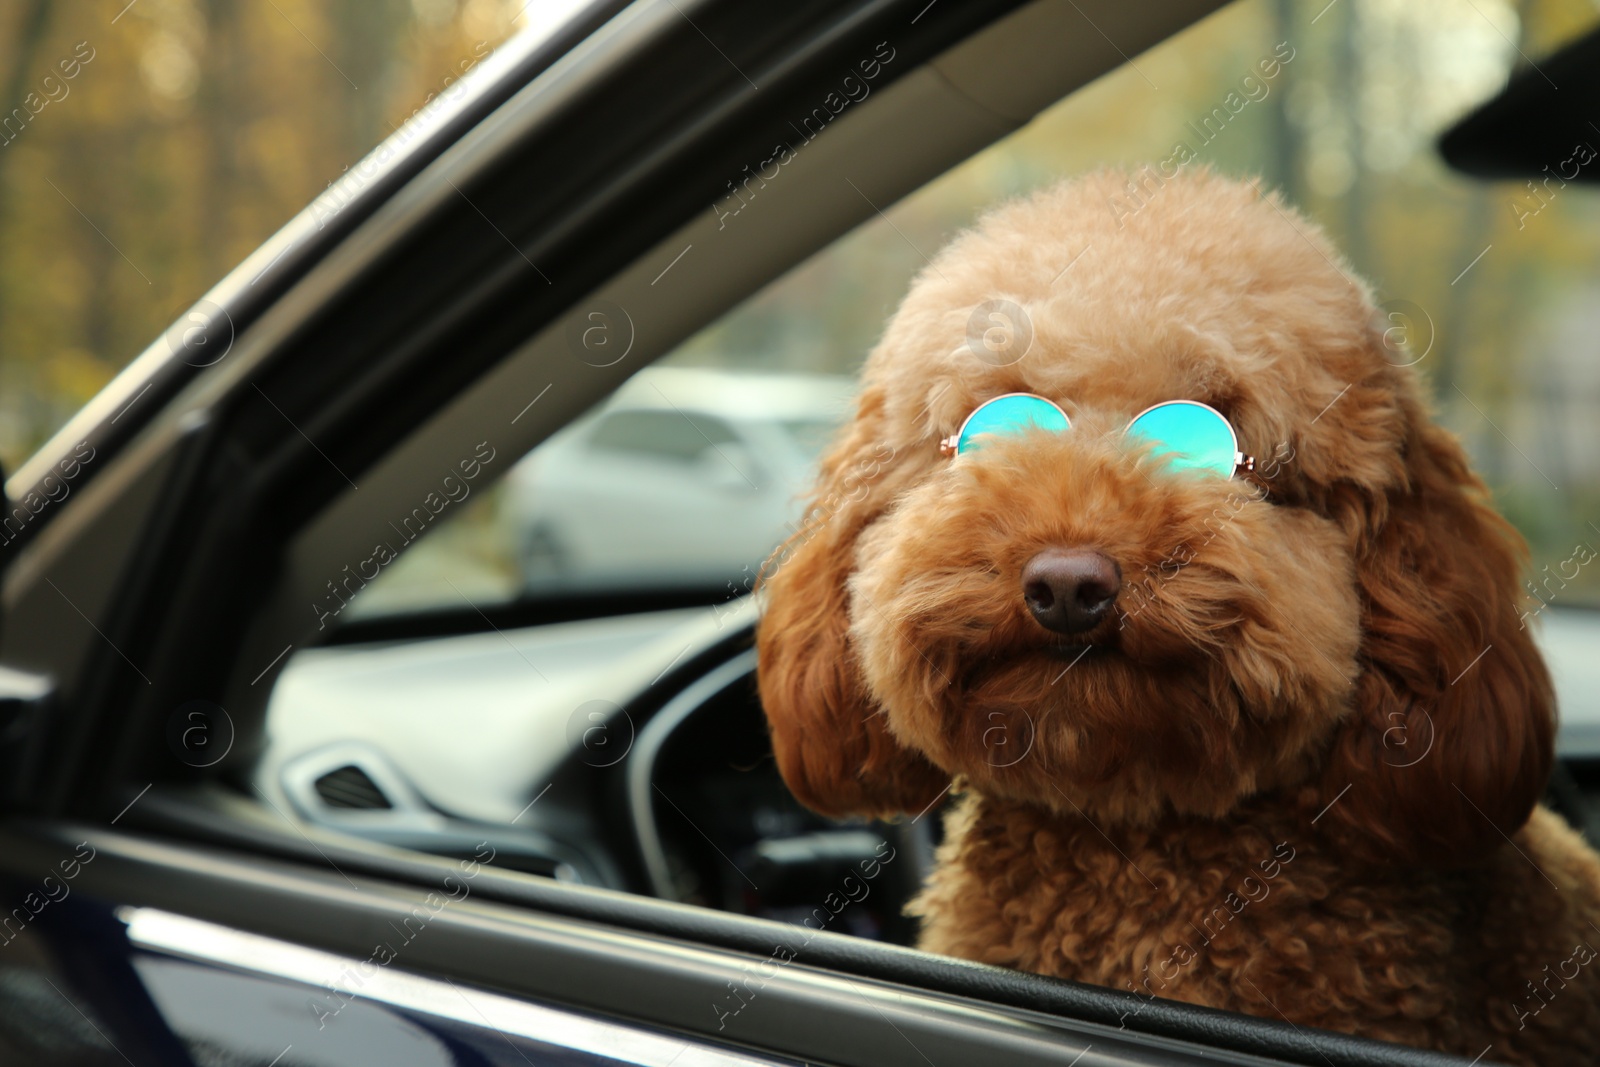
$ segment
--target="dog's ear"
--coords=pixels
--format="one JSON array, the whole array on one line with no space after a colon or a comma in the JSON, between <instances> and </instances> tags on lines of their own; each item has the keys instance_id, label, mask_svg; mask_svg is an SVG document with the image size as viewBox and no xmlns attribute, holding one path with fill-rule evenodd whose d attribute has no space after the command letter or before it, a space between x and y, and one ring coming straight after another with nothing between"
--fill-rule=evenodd
<instances>
[{"instance_id":1,"label":"dog's ear","mask_svg":"<svg viewBox=\"0 0 1600 1067\"><path fill-rule=\"evenodd\" d=\"M920 755L903 747L888 733L885 720L865 690L848 635L849 595L846 584L852 569L856 538L884 511L894 480L889 467L895 452L884 434L883 391L870 385L862 392L853 424L823 459L816 493L800 527L766 562L758 587L766 599L757 631L759 688L779 769L793 794L808 807L827 816L869 815L882 816L924 810L946 787L949 778Z\"/></svg>"},{"instance_id":2,"label":"dog's ear","mask_svg":"<svg viewBox=\"0 0 1600 1067\"><path fill-rule=\"evenodd\" d=\"M1409 371L1395 378L1405 425L1404 450L1407 484L1376 493L1339 484L1328 509L1352 538L1361 600L1363 633L1353 715L1336 738L1316 799L1318 831L1331 832L1351 855L1371 861L1465 865L1479 859L1524 825L1545 788L1551 767L1554 733L1554 704L1550 678L1520 610L1519 576L1528 551L1519 533L1489 505L1486 487L1471 470L1459 441L1427 419Z\"/></svg>"}]
</instances>

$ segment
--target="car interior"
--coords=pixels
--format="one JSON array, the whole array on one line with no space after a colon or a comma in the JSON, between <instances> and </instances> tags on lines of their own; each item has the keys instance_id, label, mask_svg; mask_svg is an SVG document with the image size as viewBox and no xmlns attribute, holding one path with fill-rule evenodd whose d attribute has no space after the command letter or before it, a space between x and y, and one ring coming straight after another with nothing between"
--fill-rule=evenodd
<instances>
[{"instance_id":1,"label":"car interior","mask_svg":"<svg viewBox=\"0 0 1600 1067\"><path fill-rule=\"evenodd\" d=\"M939 807L894 822L827 820L802 808L777 775L754 682L757 554L729 557L720 572L672 566L564 581L549 551L533 566L508 517L527 525L508 489L568 423L597 412L645 366L703 368L733 380L752 372L848 373L861 338L821 330L815 357L738 348L737 326L777 300L803 306L813 274L841 242L874 241L896 263L882 289L899 290L926 260L886 214L931 184L983 168L984 150L1048 114L1065 116L1044 134L1092 119L1094 89L1112 77L1141 78L1146 49L1197 49L1214 0L1138 4L1034 0L1000 13L978 5L919 38L905 5L842 19L806 46L894 71L739 191L727 177L769 159L728 144L691 168L695 111L741 108L740 81L687 25L673 30L704 63L688 64L654 43L674 8L596 4L550 41L498 53L489 74L519 63L541 72L508 101L468 96L452 120L475 127L372 213L339 220L341 244L237 336L230 359L203 376L162 386L175 398L125 445L125 459L83 488L73 538L50 528L6 577L7 612L73 620L51 578L118 573L138 543L168 543L168 562L122 580L172 612L127 668L83 631L78 644L41 650L30 632L6 633L9 657L73 664L99 657L103 699L128 721L85 724L57 743L92 760L93 780L41 780L39 752L12 752L14 791L43 790L62 811L125 811L120 827L396 878L492 844L503 898L564 914L749 950L763 940L761 927L719 924L719 914L801 924L850 872L883 862L856 905L820 923L864 944L913 945L916 927L901 911L930 868L940 836ZM1600 677L1591 655L1600 622L1563 606L1544 613L1543 636L1562 701L1561 767L1548 802L1593 839L1600 813ZM817 958L947 991L1116 1025L1116 1003L1020 974L1011 987L973 969L934 973L910 955L881 956L828 940ZM1399 1051L1385 1060L1364 1046L1247 1019L1228 1038L1236 1050L1304 1062L1445 1062ZM612 159L603 131L663 120L635 112L644 77L704 79L704 89L639 160ZM173 773L167 751L130 739L131 722L164 722L196 701L213 730ZM751 494L690 438L679 459L711 468L716 492L793 522L801 492ZM1180 1041L1228 1028L1211 1013L1163 1004L1141 1020L1149 1032ZM502 175L559 157L575 161L538 196L516 192ZM240 267L234 287L276 262L293 278L287 235ZM598 111L582 129L562 109L563 95L589 93ZM561 245L563 228L620 235L577 252ZM798 117L826 79L783 87ZM867 334L890 312L875 289L862 295ZM660 530L638 506L618 510L642 541ZM630 912L634 896L692 907L666 912ZM201 677L194 693L156 684L160 677ZM677 412L716 451L704 416Z\"/></svg>"}]
</instances>

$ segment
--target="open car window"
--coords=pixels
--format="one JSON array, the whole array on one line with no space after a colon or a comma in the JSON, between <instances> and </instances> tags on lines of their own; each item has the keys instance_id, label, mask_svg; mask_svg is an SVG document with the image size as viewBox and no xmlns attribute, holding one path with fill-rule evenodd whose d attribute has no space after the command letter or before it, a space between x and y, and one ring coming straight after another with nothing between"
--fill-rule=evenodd
<instances>
[{"instance_id":1,"label":"open car window","mask_svg":"<svg viewBox=\"0 0 1600 1067\"><path fill-rule=\"evenodd\" d=\"M359 639L364 623L440 613L483 617L502 606L598 596L574 621L397 644L339 644L294 654L274 688L262 782L274 793L307 753L356 746L433 807L474 818L510 820L575 750L591 765L631 746L633 726L607 712L625 699L624 687L601 694L590 681L597 671L647 679L672 667L697 627L720 628L773 549L797 527L820 448L849 414L858 366L926 255L990 204L1061 177L1108 164L1130 168L1133 180L1105 205L1112 215L1135 213L1186 167L1265 175L1324 224L1380 289L1396 361L1415 362L1429 379L1445 422L1465 439L1501 506L1532 543L1534 571L1525 608L1541 624L1564 702L1566 750L1600 755L1600 710L1582 649L1596 630L1586 607L1600 600L1600 571L1573 562L1600 534L1587 520L1600 496L1594 432L1595 376L1573 339L1589 327L1600 270L1591 257L1559 254L1600 240L1598 205L1576 188L1546 195L1537 218L1516 209L1526 190L1488 190L1447 173L1431 149L1432 133L1495 88L1516 57L1504 31L1517 17L1508 5L1443 4L1429 11L1428 39L1449 39L1450 48L1421 48L1408 63L1367 62L1352 70L1345 48L1381 50L1424 29L1405 6L1284 4L1242 0L1061 102L1027 126L866 223L684 343L525 457L497 455L434 513L422 508L395 523L397 560L374 579L333 591L326 605L338 641ZM610 862L601 854L575 866L598 872ZM766 839L746 825L740 847ZM779 828L797 813L760 815ZM759 729L745 740L761 760Z\"/></svg>"}]
</instances>

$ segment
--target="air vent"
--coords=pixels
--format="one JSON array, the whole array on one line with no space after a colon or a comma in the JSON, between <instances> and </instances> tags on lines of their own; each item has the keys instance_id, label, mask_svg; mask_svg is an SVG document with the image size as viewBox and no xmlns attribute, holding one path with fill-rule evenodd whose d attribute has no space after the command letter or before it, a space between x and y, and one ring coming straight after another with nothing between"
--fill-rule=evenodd
<instances>
[{"instance_id":1,"label":"air vent","mask_svg":"<svg viewBox=\"0 0 1600 1067\"><path fill-rule=\"evenodd\" d=\"M314 787L317 794L328 807L343 809L365 809L369 810L390 809L392 805L384 794L368 775L360 767L350 764L331 771L315 780Z\"/></svg>"}]
</instances>

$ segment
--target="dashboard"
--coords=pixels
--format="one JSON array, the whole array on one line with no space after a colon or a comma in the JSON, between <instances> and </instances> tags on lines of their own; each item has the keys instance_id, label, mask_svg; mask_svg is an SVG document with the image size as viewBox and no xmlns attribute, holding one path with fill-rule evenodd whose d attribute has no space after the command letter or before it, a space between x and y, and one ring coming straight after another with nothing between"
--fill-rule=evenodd
<instances>
[{"instance_id":1,"label":"dashboard","mask_svg":"<svg viewBox=\"0 0 1600 1067\"><path fill-rule=\"evenodd\" d=\"M936 817L909 823L825 820L797 804L777 773L756 691L752 600L712 608L678 609L456 636L333 646L302 652L286 665L269 703L266 746L251 783L261 797L311 824L393 846L464 859L487 841L500 865L538 875L739 913L909 945L916 932L901 911L929 868L939 826ZM818 904L847 895L857 905L834 912Z\"/></svg>"},{"instance_id":2,"label":"dashboard","mask_svg":"<svg viewBox=\"0 0 1600 1067\"><path fill-rule=\"evenodd\" d=\"M501 866L563 880L901 943L915 939L902 908L930 870L940 819L893 823L826 820L804 809L790 795L776 769L755 687L754 602L748 598L715 607L665 610L453 636L332 646L300 652L286 665L269 703L266 747L251 782L258 796L322 828L423 852L465 859L487 841ZM1562 760L1549 802L1579 825L1600 826L1600 667L1591 654L1600 643L1600 613L1552 609L1543 614L1540 639L1556 682L1562 719L1557 748ZM817 906L843 892L860 902L835 914Z\"/></svg>"}]
</instances>

